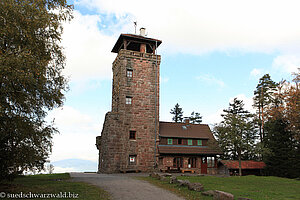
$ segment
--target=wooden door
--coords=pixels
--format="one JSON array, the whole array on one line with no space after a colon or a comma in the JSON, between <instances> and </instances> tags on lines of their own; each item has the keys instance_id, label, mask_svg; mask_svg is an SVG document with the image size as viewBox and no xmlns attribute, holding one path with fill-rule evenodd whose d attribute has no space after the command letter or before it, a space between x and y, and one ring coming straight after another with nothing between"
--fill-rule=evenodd
<instances>
[{"instance_id":1,"label":"wooden door","mask_svg":"<svg viewBox=\"0 0 300 200\"><path fill-rule=\"evenodd\" d=\"M201 160L201 174L207 174L207 158L206 157L202 157Z\"/></svg>"}]
</instances>

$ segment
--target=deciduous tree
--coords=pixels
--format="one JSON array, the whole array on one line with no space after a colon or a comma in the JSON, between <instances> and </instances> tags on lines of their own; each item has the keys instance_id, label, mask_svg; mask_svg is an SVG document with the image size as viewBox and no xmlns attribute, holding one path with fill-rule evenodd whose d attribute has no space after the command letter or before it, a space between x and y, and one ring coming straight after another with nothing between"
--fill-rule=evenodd
<instances>
[{"instance_id":1,"label":"deciduous tree","mask_svg":"<svg viewBox=\"0 0 300 200\"><path fill-rule=\"evenodd\" d=\"M300 93L299 89L300 85L300 68L297 73L294 73L294 78L292 82L282 81L278 84L278 92L273 94L273 98L275 99L273 106L268 111L268 119L265 128L265 134L266 138L264 142L265 144L264 160L267 166L267 172L271 175L293 178L300 176L300 105Z\"/></svg>"},{"instance_id":2,"label":"deciduous tree","mask_svg":"<svg viewBox=\"0 0 300 200\"><path fill-rule=\"evenodd\" d=\"M52 124L48 124L45 120L48 111L63 104L64 96L64 91L67 91L67 79L62 75L62 71L65 65L65 60L60 43L62 31L61 22L72 19L72 7L68 5L66 0L1 0L0 3L0 179L12 177L16 174L20 173L24 170L41 170L51 150L52 141L51 143L52 135L57 131Z\"/></svg>"}]
</instances>

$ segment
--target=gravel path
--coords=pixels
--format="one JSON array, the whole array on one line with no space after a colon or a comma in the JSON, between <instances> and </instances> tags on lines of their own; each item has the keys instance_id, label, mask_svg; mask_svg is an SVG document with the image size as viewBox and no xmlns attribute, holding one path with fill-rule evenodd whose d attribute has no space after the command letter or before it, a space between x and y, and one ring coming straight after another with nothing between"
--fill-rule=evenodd
<instances>
[{"instance_id":1,"label":"gravel path","mask_svg":"<svg viewBox=\"0 0 300 200\"><path fill-rule=\"evenodd\" d=\"M183 200L183 198L179 197L172 193L168 191L155 186L145 181L139 180L132 178L134 176L143 176L143 174L112 174L80 173L70 173L70 174L74 181L87 182L98 186L107 191L112 195L113 199L117 200L121 199L122 200Z\"/></svg>"}]
</instances>

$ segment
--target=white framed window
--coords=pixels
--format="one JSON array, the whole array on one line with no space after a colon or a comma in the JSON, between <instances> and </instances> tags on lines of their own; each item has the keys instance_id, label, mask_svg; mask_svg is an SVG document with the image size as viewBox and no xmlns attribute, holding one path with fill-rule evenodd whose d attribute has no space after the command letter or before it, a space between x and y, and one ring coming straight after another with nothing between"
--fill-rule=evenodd
<instances>
[{"instance_id":1,"label":"white framed window","mask_svg":"<svg viewBox=\"0 0 300 200\"><path fill-rule=\"evenodd\" d=\"M131 105L132 103L132 97L126 96L126 103L127 105Z\"/></svg>"},{"instance_id":2,"label":"white framed window","mask_svg":"<svg viewBox=\"0 0 300 200\"><path fill-rule=\"evenodd\" d=\"M215 166L215 157L207 157L207 167L212 168L216 167Z\"/></svg>"},{"instance_id":3,"label":"white framed window","mask_svg":"<svg viewBox=\"0 0 300 200\"><path fill-rule=\"evenodd\" d=\"M138 156L134 155L129 155L129 164L132 165L136 164L136 157Z\"/></svg>"},{"instance_id":4,"label":"white framed window","mask_svg":"<svg viewBox=\"0 0 300 200\"><path fill-rule=\"evenodd\" d=\"M129 69L127 69L126 75L128 78L132 78L133 76L133 70Z\"/></svg>"}]
</instances>

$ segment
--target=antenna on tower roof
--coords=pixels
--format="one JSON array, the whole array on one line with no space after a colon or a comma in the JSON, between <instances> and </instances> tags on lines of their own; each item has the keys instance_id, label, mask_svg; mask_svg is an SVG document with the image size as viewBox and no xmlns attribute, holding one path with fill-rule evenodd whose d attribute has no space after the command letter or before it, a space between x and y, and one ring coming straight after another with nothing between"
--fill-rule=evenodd
<instances>
[{"instance_id":1,"label":"antenna on tower roof","mask_svg":"<svg viewBox=\"0 0 300 200\"><path fill-rule=\"evenodd\" d=\"M137 21L133 22L134 23L135 31L135 35L136 33Z\"/></svg>"}]
</instances>

